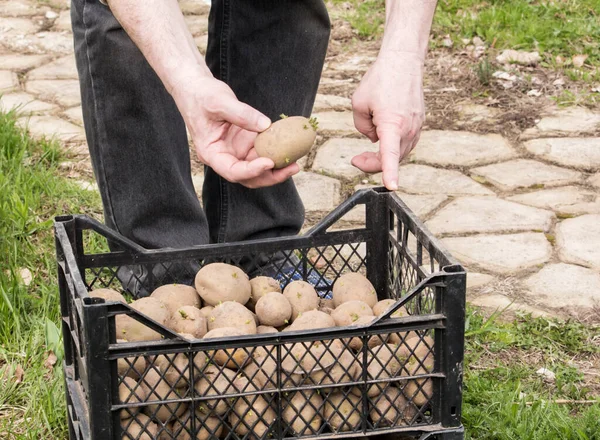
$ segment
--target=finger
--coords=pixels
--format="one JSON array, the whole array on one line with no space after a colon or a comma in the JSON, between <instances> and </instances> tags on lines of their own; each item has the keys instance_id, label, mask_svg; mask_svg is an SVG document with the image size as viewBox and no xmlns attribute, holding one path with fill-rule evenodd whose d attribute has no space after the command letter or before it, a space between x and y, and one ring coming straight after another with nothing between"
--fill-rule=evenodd
<instances>
[{"instance_id":1,"label":"finger","mask_svg":"<svg viewBox=\"0 0 600 440\"><path fill-rule=\"evenodd\" d=\"M239 182L249 180L257 177L269 170L273 168L274 164L272 160L265 158L260 158L250 161L241 161L231 154L219 151L216 152L210 151L204 154L204 158L209 166L218 174L230 182Z\"/></svg>"},{"instance_id":2,"label":"finger","mask_svg":"<svg viewBox=\"0 0 600 440\"><path fill-rule=\"evenodd\" d=\"M399 130L392 128L384 128L377 130L380 138L380 148L384 186L388 189L394 191L398 189L398 185L397 182L400 158L401 138Z\"/></svg>"},{"instance_id":3,"label":"finger","mask_svg":"<svg viewBox=\"0 0 600 440\"><path fill-rule=\"evenodd\" d=\"M250 150L254 148L254 143L257 133L239 128L240 127L232 126L230 133L225 139L226 145L226 151L231 152L236 157L241 160L246 160Z\"/></svg>"},{"instance_id":4,"label":"finger","mask_svg":"<svg viewBox=\"0 0 600 440\"><path fill-rule=\"evenodd\" d=\"M380 157L378 153L369 152L365 152L352 158L351 162L353 166L357 168L366 173L374 173L382 171Z\"/></svg>"},{"instance_id":5,"label":"finger","mask_svg":"<svg viewBox=\"0 0 600 440\"><path fill-rule=\"evenodd\" d=\"M377 142L378 138L375 125L374 126L371 114L367 111L362 111L355 108L353 112L353 117L355 126L358 131L366 136L373 142Z\"/></svg>"},{"instance_id":6,"label":"finger","mask_svg":"<svg viewBox=\"0 0 600 440\"><path fill-rule=\"evenodd\" d=\"M275 170L270 170L255 178L247 181L239 182L243 185L249 188L256 188L272 186L284 182L300 171L298 164L294 163L284 168Z\"/></svg>"},{"instance_id":7,"label":"finger","mask_svg":"<svg viewBox=\"0 0 600 440\"><path fill-rule=\"evenodd\" d=\"M259 111L248 105L239 101L234 97L228 97L223 99L220 109L217 114L220 118L244 129L254 132L261 132L267 129L271 124L270 119Z\"/></svg>"}]
</instances>

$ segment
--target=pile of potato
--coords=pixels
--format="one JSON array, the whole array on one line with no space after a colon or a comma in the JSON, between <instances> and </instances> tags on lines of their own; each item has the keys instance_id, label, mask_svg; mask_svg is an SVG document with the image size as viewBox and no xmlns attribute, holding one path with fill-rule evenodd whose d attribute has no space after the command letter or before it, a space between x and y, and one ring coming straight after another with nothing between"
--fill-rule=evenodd
<instances>
[{"instance_id":1,"label":"pile of potato","mask_svg":"<svg viewBox=\"0 0 600 440\"><path fill-rule=\"evenodd\" d=\"M431 378L389 381L393 378L426 374L433 370L432 339L414 331L372 336L368 339L367 356L364 364L363 338L359 337L288 343L281 346L281 365L277 364L277 347L265 346L210 350L193 354L175 353L118 360L120 402L124 404L146 403L136 407L125 407L121 412L124 439L203 439L225 437L231 428L238 437L261 438L268 435L276 416L273 406L275 394L267 391L297 387L311 388L281 393L285 400L283 418L288 430L287 436L315 435L326 422L332 432L361 430L361 416L365 411L376 428L410 423L432 395ZM194 287L175 284L160 286L148 297L132 301L131 307L187 339L234 338L244 335L367 325L393 305L395 300L378 300L372 284L359 273L347 273L338 278L333 286L332 299L321 299L311 285L303 281L290 282L282 292L278 280L261 276L251 280L240 268L223 263L205 265L197 274ZM118 342L147 341L161 339L160 335L127 315L117 315L116 322ZM89 294L110 301L126 301L120 293L109 289L96 289ZM210 397L197 402L194 415L183 400L192 397ZM382 380L365 386L350 383L362 381L365 369L369 381ZM363 392L368 394L369 408L363 408ZM399 318L407 314L402 307L392 315ZM196 432L192 434L191 416L196 416ZM242 397L238 394L257 391L268 392ZM158 404L151 402L171 400L175 402Z\"/></svg>"}]
</instances>

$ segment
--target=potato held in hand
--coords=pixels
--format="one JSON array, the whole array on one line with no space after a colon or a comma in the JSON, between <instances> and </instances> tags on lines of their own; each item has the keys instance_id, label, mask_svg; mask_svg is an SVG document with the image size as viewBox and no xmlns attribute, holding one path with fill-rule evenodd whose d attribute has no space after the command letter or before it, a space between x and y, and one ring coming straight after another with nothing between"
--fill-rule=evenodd
<instances>
[{"instance_id":1,"label":"potato held in hand","mask_svg":"<svg viewBox=\"0 0 600 440\"><path fill-rule=\"evenodd\" d=\"M294 115L293 117L286 117L273 123L268 129L257 136L255 142L255 149L258 156L272 159L275 164L275 169L283 168L295 162L309 152L316 139L316 120Z\"/></svg>"}]
</instances>

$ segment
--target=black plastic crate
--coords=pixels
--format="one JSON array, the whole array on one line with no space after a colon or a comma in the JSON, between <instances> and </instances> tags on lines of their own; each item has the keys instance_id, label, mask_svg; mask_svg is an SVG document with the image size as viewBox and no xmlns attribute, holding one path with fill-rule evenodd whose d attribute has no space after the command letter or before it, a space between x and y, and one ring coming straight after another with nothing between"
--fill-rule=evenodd
<instances>
[{"instance_id":1,"label":"black plastic crate","mask_svg":"<svg viewBox=\"0 0 600 440\"><path fill-rule=\"evenodd\" d=\"M303 236L191 247L183 250L146 250L86 216L67 216L56 218L55 227L65 355L64 366L70 436L71 440L230 438L356 438L387 434L389 438L464 439L461 415L466 273L396 195L379 188L358 191ZM122 303L108 302L88 296L88 290L102 287L120 288L125 272L146 275L136 280L149 290L180 277L192 277L197 269L210 262L221 261L244 267L282 259L282 255L305 276L311 268L309 261L315 262L324 279L334 280L346 271L363 272L373 284L379 299L389 298L397 300L394 306L368 326L338 327L316 330L245 336L233 339L187 340ZM161 334L160 341L117 343L114 318L125 313ZM334 225L344 225L342 217L352 209L363 209L367 223L364 228L329 231ZM91 235L105 239L120 251L98 254L86 253L85 244ZM406 308L409 316L391 317L401 306ZM142 401L138 402L119 397L119 390ZM135 427L140 434L123 433L123 425L132 432Z\"/></svg>"}]
</instances>

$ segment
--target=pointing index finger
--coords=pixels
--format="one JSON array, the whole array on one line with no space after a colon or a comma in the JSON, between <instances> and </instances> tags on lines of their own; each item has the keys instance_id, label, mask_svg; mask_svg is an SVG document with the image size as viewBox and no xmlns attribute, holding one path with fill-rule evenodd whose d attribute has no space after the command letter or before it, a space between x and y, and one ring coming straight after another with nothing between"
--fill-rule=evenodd
<instances>
[{"instance_id":1,"label":"pointing index finger","mask_svg":"<svg viewBox=\"0 0 600 440\"><path fill-rule=\"evenodd\" d=\"M401 135L395 130L378 130L378 133L380 141L380 148L383 177L383 183L388 190L394 191L398 190L398 178L400 155Z\"/></svg>"}]
</instances>

